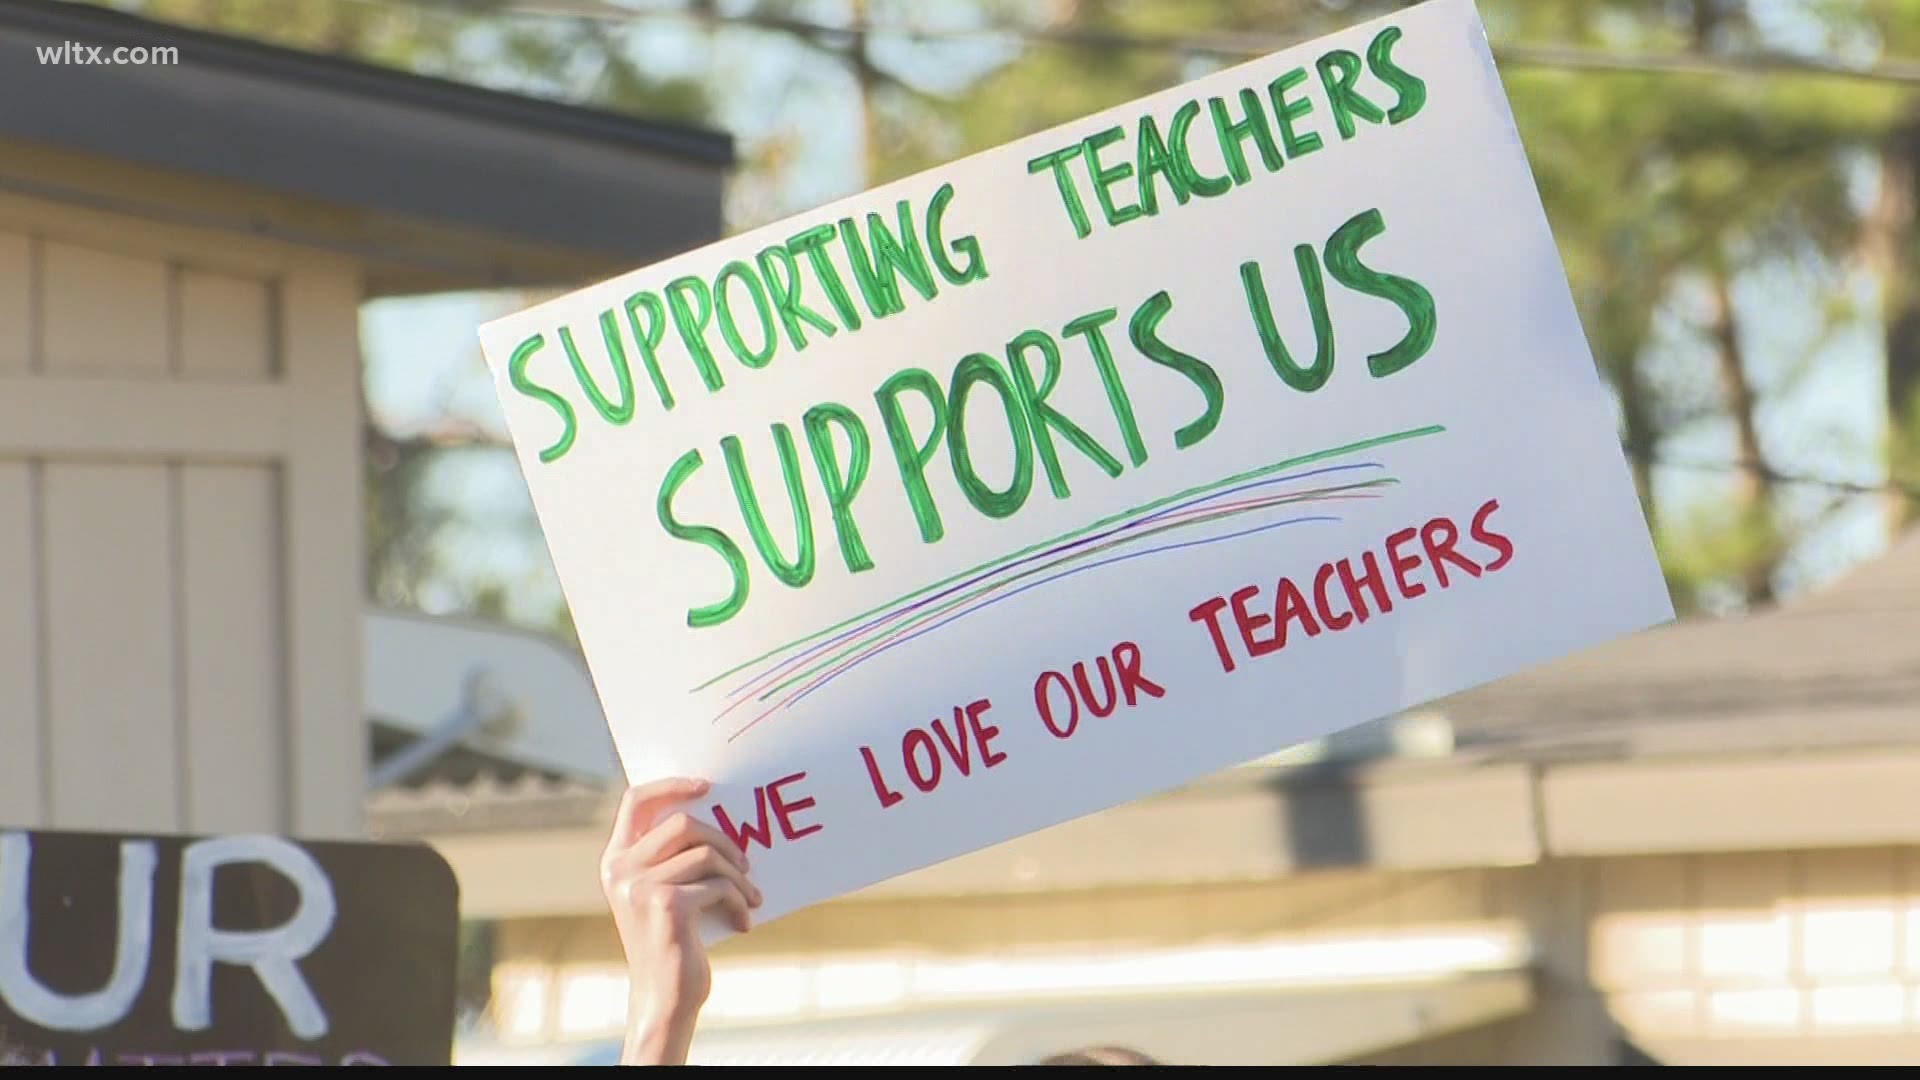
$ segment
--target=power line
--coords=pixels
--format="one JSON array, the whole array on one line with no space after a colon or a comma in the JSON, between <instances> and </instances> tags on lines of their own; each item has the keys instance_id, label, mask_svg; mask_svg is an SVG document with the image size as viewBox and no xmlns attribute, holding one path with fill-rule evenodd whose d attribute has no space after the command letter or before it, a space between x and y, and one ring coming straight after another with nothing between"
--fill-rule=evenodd
<instances>
[{"instance_id":1,"label":"power line","mask_svg":"<svg viewBox=\"0 0 1920 1080\"><path fill-rule=\"evenodd\" d=\"M1157 35L1088 27L1042 27L1005 24L938 28L892 23L832 24L791 16L754 12L726 14L704 8L614 5L603 0L515 0L497 11L540 17L566 17L621 22L647 17L670 17L763 28L848 45L867 35L931 41L1002 41L1127 51L1158 51L1230 61L1242 61L1270 54L1308 39L1297 36L1249 33L1186 35ZM1712 55L1693 52L1622 53L1555 45L1497 44L1492 47L1497 62L1508 68L1584 71L1597 73L1759 77L1785 75L1852 80L1920 88L1920 62L1900 57L1858 66L1774 52L1740 55Z\"/></svg>"},{"instance_id":2,"label":"power line","mask_svg":"<svg viewBox=\"0 0 1920 1080\"><path fill-rule=\"evenodd\" d=\"M1755 76L1792 75L1853 80L1920 88L1920 62L1901 58L1863 66L1844 65L1781 54L1765 53L1742 56L1689 53L1615 54L1602 51L1553 46L1506 45L1493 47L1496 58L1504 66L1628 74L1678 74L1708 76Z\"/></svg>"},{"instance_id":3,"label":"power line","mask_svg":"<svg viewBox=\"0 0 1920 1080\"><path fill-rule=\"evenodd\" d=\"M1877 483L1845 480L1823 476L1779 470L1763 464L1735 461L1706 461L1679 459L1660 456L1640 456L1628 451L1628 459L1651 467L1720 474L1744 474L1777 485L1816 487L1851 495L1896 495L1920 501L1920 483L1909 483L1891 479Z\"/></svg>"}]
</instances>

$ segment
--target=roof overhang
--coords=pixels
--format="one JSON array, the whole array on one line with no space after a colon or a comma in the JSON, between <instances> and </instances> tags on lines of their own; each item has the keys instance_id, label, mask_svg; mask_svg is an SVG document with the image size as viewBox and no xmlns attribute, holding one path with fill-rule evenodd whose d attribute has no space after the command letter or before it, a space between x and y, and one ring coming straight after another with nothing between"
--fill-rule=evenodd
<instances>
[{"instance_id":1,"label":"roof overhang","mask_svg":"<svg viewBox=\"0 0 1920 1080\"><path fill-rule=\"evenodd\" d=\"M720 235L722 179L734 156L728 136L505 94L195 31L75 4L11 0L0 13L0 137L0 188L148 216L271 236L352 253L366 262L374 293L563 284L632 267L707 243ZM177 49L177 65L48 64L36 52L68 43ZM113 161L119 175L102 175L99 159Z\"/></svg>"},{"instance_id":2,"label":"roof overhang","mask_svg":"<svg viewBox=\"0 0 1920 1080\"><path fill-rule=\"evenodd\" d=\"M1911 632L1920 602L1920 530L1915 530L1879 558L1863 564L1837 583L1780 607L1724 619L1693 619L1618 638L1438 702L1434 707L1453 718L1462 743L1502 743L1509 753L1565 755L1612 741L1616 753L1657 757L1676 724L1711 735L1721 745L1757 750L1762 740L1784 753L1811 741L1911 741L1911 723L1920 694L1920 636Z\"/></svg>"}]
</instances>

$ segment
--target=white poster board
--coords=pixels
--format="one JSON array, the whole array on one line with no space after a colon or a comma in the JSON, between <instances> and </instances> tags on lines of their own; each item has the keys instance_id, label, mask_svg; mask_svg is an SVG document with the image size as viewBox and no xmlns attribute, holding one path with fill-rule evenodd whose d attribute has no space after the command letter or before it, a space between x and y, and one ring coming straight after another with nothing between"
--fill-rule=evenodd
<instances>
[{"instance_id":1,"label":"white poster board","mask_svg":"<svg viewBox=\"0 0 1920 1080\"><path fill-rule=\"evenodd\" d=\"M481 339L617 745L631 780L690 774L716 782L701 808L749 848L766 918L1478 684L1671 617L1671 609L1615 430L1479 20L1469 0L1437 0L614 279L487 325Z\"/></svg>"}]
</instances>

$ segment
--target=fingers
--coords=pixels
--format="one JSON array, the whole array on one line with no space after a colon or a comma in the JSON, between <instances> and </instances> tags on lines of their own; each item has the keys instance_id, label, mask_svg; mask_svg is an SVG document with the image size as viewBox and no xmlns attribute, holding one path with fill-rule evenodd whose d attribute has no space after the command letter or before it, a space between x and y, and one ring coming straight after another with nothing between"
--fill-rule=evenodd
<instances>
[{"instance_id":1,"label":"fingers","mask_svg":"<svg viewBox=\"0 0 1920 1080\"><path fill-rule=\"evenodd\" d=\"M662 864L685 851L705 845L717 851L742 872L749 869L746 854L718 828L688 813L671 814L641 836L631 849L633 856L648 865Z\"/></svg>"},{"instance_id":2,"label":"fingers","mask_svg":"<svg viewBox=\"0 0 1920 1080\"><path fill-rule=\"evenodd\" d=\"M608 846L611 852L631 846L653 826L663 808L701 796L709 790L710 784L704 780L684 778L669 778L627 788L623 793Z\"/></svg>"},{"instance_id":3,"label":"fingers","mask_svg":"<svg viewBox=\"0 0 1920 1080\"><path fill-rule=\"evenodd\" d=\"M682 886L696 911L720 910L727 917L734 928L743 933L748 932L751 926L750 906L739 888L732 880L724 878L710 878L695 884Z\"/></svg>"},{"instance_id":4,"label":"fingers","mask_svg":"<svg viewBox=\"0 0 1920 1080\"><path fill-rule=\"evenodd\" d=\"M708 792L712 785L703 779L673 778L629 787L622 796L602 863L602 881L618 912L623 905L636 910L650 908L662 914L676 913L672 920L716 910L736 929L745 933L751 926L751 910L764 902L763 894L747 877L748 860L737 844L712 824L677 807Z\"/></svg>"},{"instance_id":5,"label":"fingers","mask_svg":"<svg viewBox=\"0 0 1920 1080\"><path fill-rule=\"evenodd\" d=\"M724 880L732 883L744 898L749 907L758 907L764 898L759 890L735 864L713 847L702 846L681 852L662 864L649 875L656 880L667 884L682 885L701 883L711 880Z\"/></svg>"}]
</instances>

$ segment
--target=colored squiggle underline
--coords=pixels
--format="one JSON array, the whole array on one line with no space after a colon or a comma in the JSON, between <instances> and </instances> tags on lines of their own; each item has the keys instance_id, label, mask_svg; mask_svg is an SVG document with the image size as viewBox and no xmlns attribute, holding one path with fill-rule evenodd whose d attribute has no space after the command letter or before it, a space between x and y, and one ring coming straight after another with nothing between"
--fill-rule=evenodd
<instances>
[{"instance_id":1,"label":"colored squiggle underline","mask_svg":"<svg viewBox=\"0 0 1920 1080\"><path fill-rule=\"evenodd\" d=\"M992 594L1019 580L1072 566L1090 557L1156 536L1239 517L1257 510L1301 501L1298 496L1259 501L1241 506L1198 511L1191 519L1167 524L1140 534L1112 540L1090 551L1077 553L1025 572L1007 581L997 582L920 615L879 641L855 645L782 685L787 686L806 679L825 668L834 667L828 676L833 677L876 656L900 641L912 630L957 608L973 603L985 595L988 600L910 636L916 638L940 628L993 602ZM806 687L791 692L743 726L741 732L756 725L772 714L791 706L803 691L813 689L813 682ZM1333 498L1378 498L1370 495L1346 495ZM772 692L758 699L764 701Z\"/></svg>"},{"instance_id":2,"label":"colored squiggle underline","mask_svg":"<svg viewBox=\"0 0 1920 1080\"><path fill-rule=\"evenodd\" d=\"M815 656L833 648L849 638L861 636L964 590L1014 569L1139 528L1193 506L1201 505L1247 491L1334 473L1384 468L1379 462L1334 466L1246 483L1197 497L1123 524L1110 531L1072 541L1013 561L855 626L810 647L729 691L728 698L734 699L759 690ZM730 707L716 716L716 721L731 711Z\"/></svg>"},{"instance_id":3,"label":"colored squiggle underline","mask_svg":"<svg viewBox=\"0 0 1920 1080\"><path fill-rule=\"evenodd\" d=\"M878 655L916 628L964 605L971 605L967 610L910 635L916 638L984 608L1000 598L989 595L1005 589L1010 582L999 582L922 614L878 643L871 642L845 650L830 660L814 667L805 675L788 681L785 685L803 681L825 668L835 667L828 675L835 676ZM1093 555L1123 547L1156 536L1245 515L1253 511L1300 500L1295 498L1265 501L1248 507L1202 511L1192 520L1171 523L1135 536L1113 540L1090 552L1082 552L1029 571L1020 577L1029 577L1072 566ZM813 687L811 681L807 687L794 690L768 708L746 726L757 724L770 714L791 706L803 691ZM1342 499L1378 498L1370 495L1332 496ZM1049 579L1064 575L1055 573Z\"/></svg>"},{"instance_id":4,"label":"colored squiggle underline","mask_svg":"<svg viewBox=\"0 0 1920 1080\"><path fill-rule=\"evenodd\" d=\"M922 597L982 571L1026 556L1036 551L1071 540L1133 517L1212 490L1335 457L1339 457L1390 444L1422 438L1446 432L1445 425L1433 424L1404 430L1298 456L1252 469L1188 489L1109 516L1090 524L974 566L841 621L775 647L719 673L690 689L688 693L697 693L728 677L797 646L810 643L886 611L901 603Z\"/></svg>"},{"instance_id":5,"label":"colored squiggle underline","mask_svg":"<svg viewBox=\"0 0 1920 1080\"><path fill-rule=\"evenodd\" d=\"M920 615L878 640L885 643L949 611L1004 590L1016 581L1072 566L1088 558L1157 536L1222 521L1258 510L1306 502L1379 498L1364 494L1299 494L1251 501L1226 506L1192 511L1176 520L1140 534L1114 539L1096 547L1029 570L1006 581L996 582ZM870 641L844 650L832 658L815 665L803 674L789 679L758 699L764 701L779 689L794 684L857 653L862 661L876 649L876 641Z\"/></svg>"},{"instance_id":6,"label":"colored squiggle underline","mask_svg":"<svg viewBox=\"0 0 1920 1080\"><path fill-rule=\"evenodd\" d=\"M1153 547L1074 567L1001 595L992 597L975 607L950 616L939 622L913 633L886 643L855 663L830 672L798 691L788 700L762 714L730 736L728 741L732 742L782 707L795 705L869 659L938 629L953 621L1033 589L1086 572L1134 559L1236 540L1291 525L1316 522L1337 523L1341 518L1329 516L1306 516L1270 523L1233 533Z\"/></svg>"},{"instance_id":7,"label":"colored squiggle underline","mask_svg":"<svg viewBox=\"0 0 1920 1080\"><path fill-rule=\"evenodd\" d=\"M1089 548L993 582L873 636L782 680L760 694L756 700L765 701L781 690L870 645L876 640L884 641L947 610L1002 589L1019 580L1075 563L1104 551L1156 535L1273 506L1351 498L1373 498L1378 496L1349 494L1366 488L1385 486L1398 481L1388 479L1233 502L1217 506L1192 508L1176 513L1170 511L1153 516L1167 524L1138 533L1113 538ZM721 712L722 717L748 699L741 698Z\"/></svg>"},{"instance_id":8,"label":"colored squiggle underline","mask_svg":"<svg viewBox=\"0 0 1920 1080\"><path fill-rule=\"evenodd\" d=\"M755 698L742 697L729 704L712 719L716 723L749 701L764 702L797 683L803 682L857 654L856 661L867 659L878 647L950 611L1005 589L1019 581L1069 566L1093 556L1160 535L1239 516L1258 510L1299 503L1341 500L1376 499L1378 495L1358 493L1358 489L1375 487L1398 482L1388 479L1316 491L1289 494L1185 511L1155 528L1109 540L1087 550L1075 552L986 585L916 615L878 635L853 644L770 687ZM791 700L792 694L768 709L776 712ZM748 724L757 723L764 714Z\"/></svg>"},{"instance_id":9,"label":"colored squiggle underline","mask_svg":"<svg viewBox=\"0 0 1920 1080\"><path fill-rule=\"evenodd\" d=\"M814 645L730 691L729 699L753 691L821 652L830 649L850 637L858 636L1012 569L1103 540L1170 515L1186 507L1206 503L1244 491L1335 472L1382 467L1378 462L1353 465L1337 466L1244 484L1208 494L1129 522L1105 533L1083 538L1017 559L932 595L895 609Z\"/></svg>"}]
</instances>

